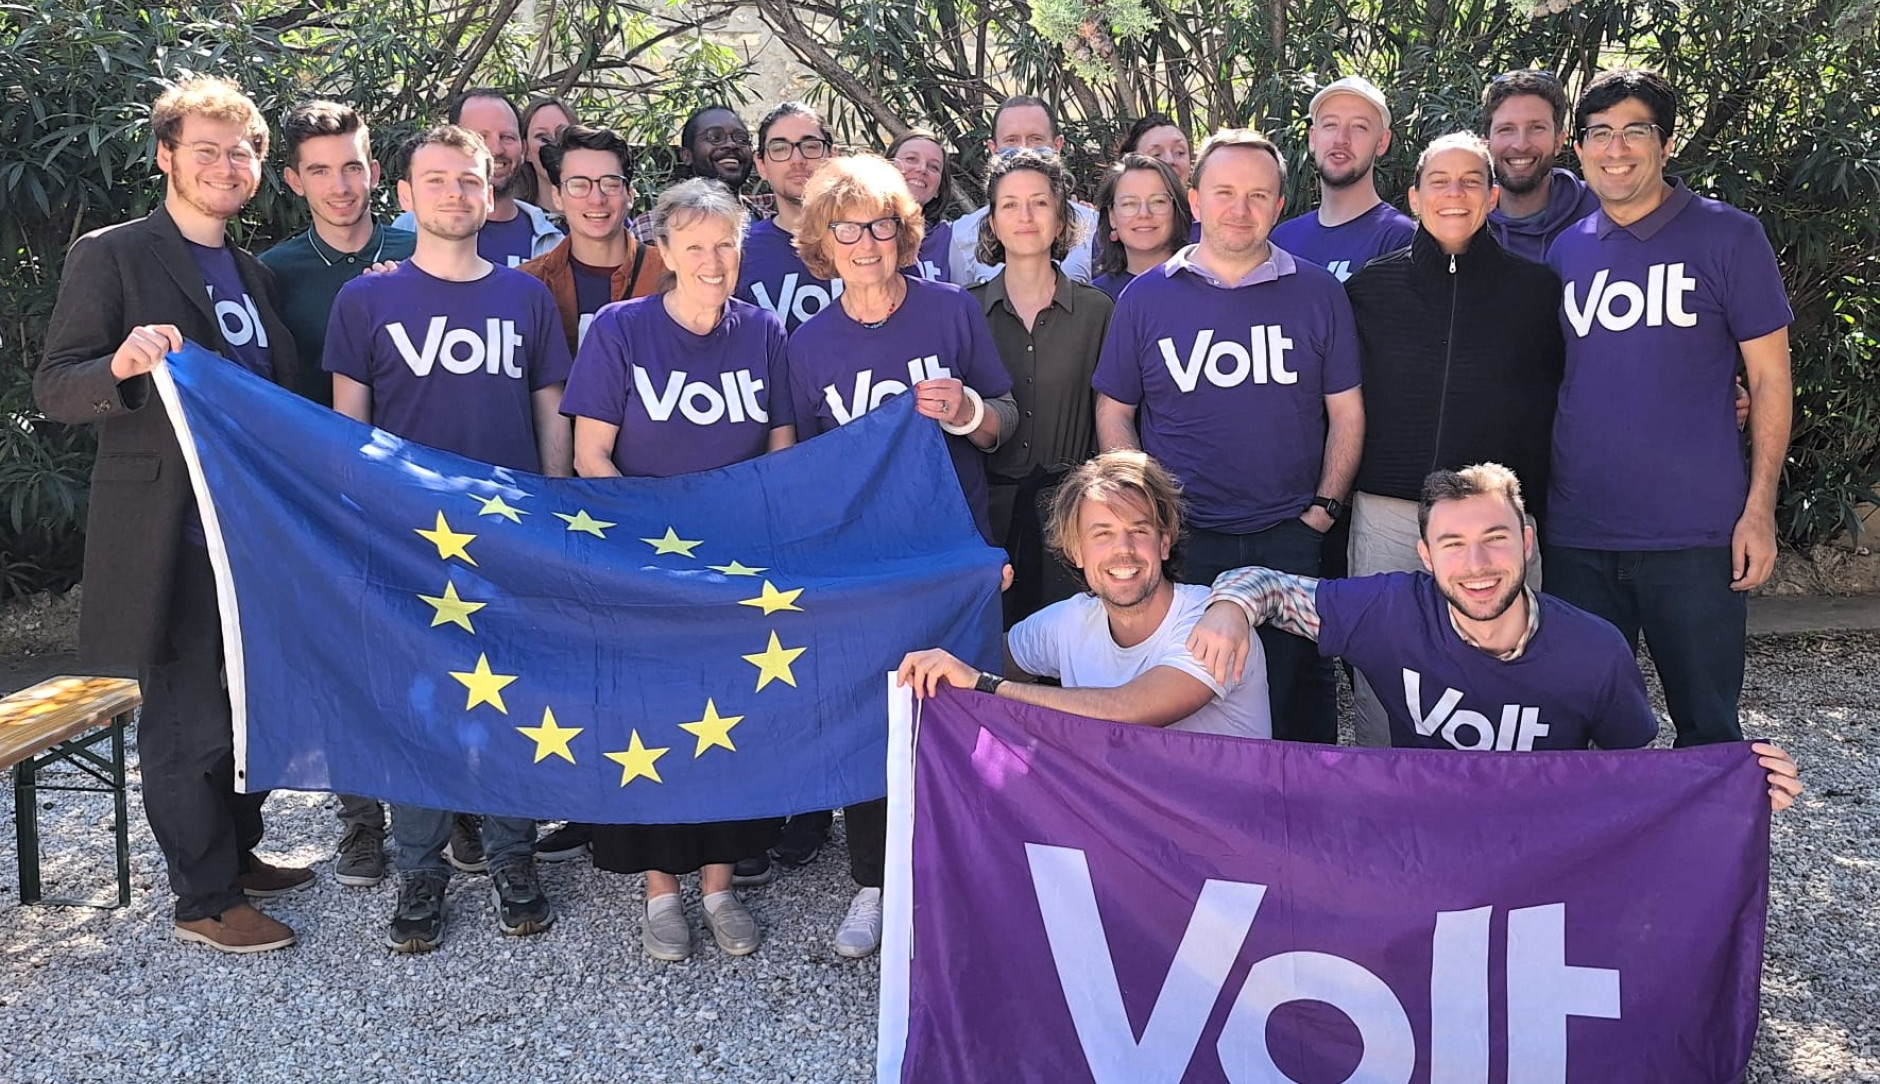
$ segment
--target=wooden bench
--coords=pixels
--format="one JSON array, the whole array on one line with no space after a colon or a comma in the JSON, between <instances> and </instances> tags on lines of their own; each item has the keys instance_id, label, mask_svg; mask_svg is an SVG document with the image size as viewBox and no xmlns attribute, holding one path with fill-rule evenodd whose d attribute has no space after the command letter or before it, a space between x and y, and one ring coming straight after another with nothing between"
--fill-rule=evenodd
<instances>
[{"instance_id":1,"label":"wooden bench","mask_svg":"<svg viewBox=\"0 0 1880 1084\"><path fill-rule=\"evenodd\" d=\"M138 682L123 678L60 676L0 699L0 769L15 768L14 791L20 902L116 908L131 901L125 758L125 729L142 700ZM41 897L38 797L40 791L69 791L113 794L118 893L115 901ZM41 767L65 765L96 781L96 785L43 784L37 778Z\"/></svg>"}]
</instances>

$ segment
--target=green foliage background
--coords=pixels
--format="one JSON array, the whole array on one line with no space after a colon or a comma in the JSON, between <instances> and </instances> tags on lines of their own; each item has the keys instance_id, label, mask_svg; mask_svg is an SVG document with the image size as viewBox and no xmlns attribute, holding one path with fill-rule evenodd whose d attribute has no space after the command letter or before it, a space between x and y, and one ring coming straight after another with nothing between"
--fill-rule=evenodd
<instances>
[{"instance_id":1,"label":"green foliage background","mask_svg":"<svg viewBox=\"0 0 1880 1084\"><path fill-rule=\"evenodd\" d=\"M669 144L679 117L704 100L739 99L740 58L700 36L698 26L741 6L755 12L797 59L823 77L812 97L832 113L846 142L875 148L912 123L955 134L965 195L980 167L991 105L1012 91L1039 92L1058 103L1080 175L1091 178L1131 118L1166 111L1197 135L1230 123L1263 126L1295 153L1291 206L1311 206L1313 181L1305 159L1305 106L1315 88L1340 74L1366 74L1391 94L1397 141L1380 165L1380 188L1398 196L1417 148L1438 134L1475 125L1480 84L1492 73L1529 66L1553 69L1575 88L1600 69L1633 62L1662 70L1684 94L1674 168L1695 188L1759 214L1777 249L1793 300L1797 422L1778 515L1787 541L1806 546L1848 531L1880 476L1880 82L1876 0L1543 0L1540 7L1504 0L726 0L677 6L656 0L453 0L244 0L214 5L135 5L119 0L0 0L0 598L75 581L92 439L87 431L45 423L31 405L30 378L66 248L84 231L141 214L159 194L145 115L165 82L190 72L224 73L250 89L270 117L315 94L350 100L371 119L381 156L455 90L471 84L559 94L642 143ZM255 249L304 226L274 167L237 231Z\"/></svg>"}]
</instances>

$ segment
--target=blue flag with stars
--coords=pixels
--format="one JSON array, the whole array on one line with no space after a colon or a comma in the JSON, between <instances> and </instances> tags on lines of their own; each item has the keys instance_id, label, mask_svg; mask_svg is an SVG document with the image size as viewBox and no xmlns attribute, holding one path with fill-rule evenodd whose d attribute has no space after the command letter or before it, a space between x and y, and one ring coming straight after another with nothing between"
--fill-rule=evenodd
<instances>
[{"instance_id":1,"label":"blue flag with stars","mask_svg":"<svg viewBox=\"0 0 1880 1084\"><path fill-rule=\"evenodd\" d=\"M240 790L281 788L356 793L430 808L599 823L688 823L782 815L884 796L888 674L906 651L937 645L988 668L998 660L1001 552L985 545L975 529L938 429L904 397L828 435L743 464L669 479L558 480L485 465L397 438L305 401L190 343L154 374L191 470L218 583Z\"/></svg>"}]
</instances>

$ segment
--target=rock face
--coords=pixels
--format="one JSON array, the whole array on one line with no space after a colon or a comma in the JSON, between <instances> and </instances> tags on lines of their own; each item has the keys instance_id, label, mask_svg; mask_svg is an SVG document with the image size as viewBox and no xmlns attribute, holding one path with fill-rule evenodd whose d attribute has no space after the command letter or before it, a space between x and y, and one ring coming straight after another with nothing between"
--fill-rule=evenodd
<instances>
[{"instance_id":1,"label":"rock face","mask_svg":"<svg viewBox=\"0 0 1880 1084\"><path fill-rule=\"evenodd\" d=\"M1827 595L1838 596L1880 593L1880 556L1866 546L1854 547L1842 544L1827 544L1814 547L1805 554L1785 549L1779 553L1776 566L1770 580L1754 594L1765 596Z\"/></svg>"},{"instance_id":2,"label":"rock face","mask_svg":"<svg viewBox=\"0 0 1880 1084\"><path fill-rule=\"evenodd\" d=\"M740 6L727 18L707 27L707 38L728 47L750 61L752 71L743 84L750 97L741 112L748 113L747 122L752 124L770 107L784 100L805 98L817 80L811 71L798 63L785 45L775 37L751 6ZM691 5L680 4L681 12Z\"/></svg>"}]
</instances>

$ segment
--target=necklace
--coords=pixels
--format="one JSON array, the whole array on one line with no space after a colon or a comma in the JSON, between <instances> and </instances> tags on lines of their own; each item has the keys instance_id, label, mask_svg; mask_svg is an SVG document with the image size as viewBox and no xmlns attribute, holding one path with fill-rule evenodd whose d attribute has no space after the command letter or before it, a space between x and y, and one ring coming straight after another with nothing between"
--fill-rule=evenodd
<instances>
[{"instance_id":1,"label":"necklace","mask_svg":"<svg viewBox=\"0 0 1880 1084\"><path fill-rule=\"evenodd\" d=\"M900 277L900 296L889 302L886 313L878 320L870 321L862 319L853 309L849 301L850 295L846 292L842 295L841 304L845 312L857 323L865 329L873 330L882 327L892 317L906 297L907 288L905 279Z\"/></svg>"},{"instance_id":2,"label":"necklace","mask_svg":"<svg viewBox=\"0 0 1880 1084\"><path fill-rule=\"evenodd\" d=\"M349 264L356 263L359 257L358 253L345 254L334 250L334 256L328 256L325 250L328 246L319 237L315 228L310 227L307 234L311 247L327 267L331 268L342 259ZM383 230L375 225L374 232L378 239L378 243L373 252L372 256L365 261L368 266L378 263L383 250L385 239Z\"/></svg>"}]
</instances>

